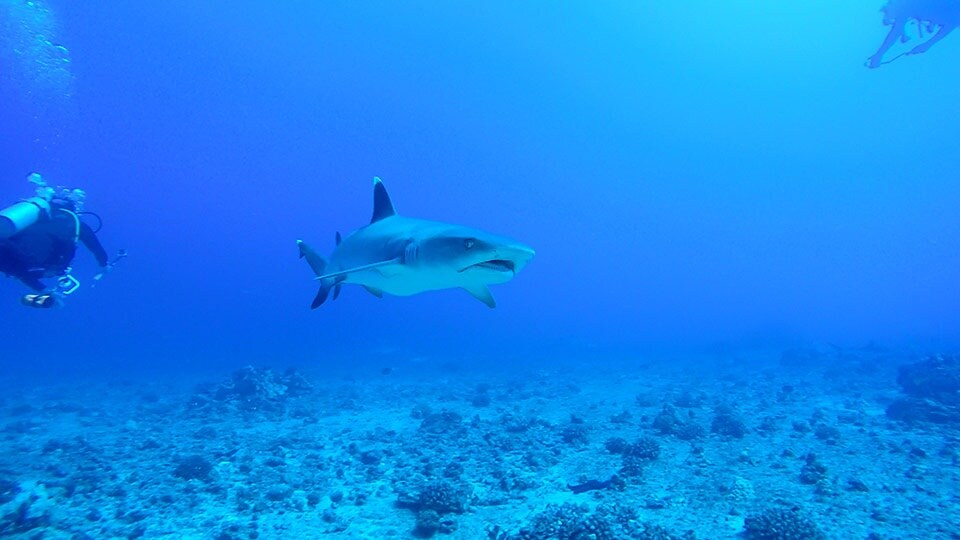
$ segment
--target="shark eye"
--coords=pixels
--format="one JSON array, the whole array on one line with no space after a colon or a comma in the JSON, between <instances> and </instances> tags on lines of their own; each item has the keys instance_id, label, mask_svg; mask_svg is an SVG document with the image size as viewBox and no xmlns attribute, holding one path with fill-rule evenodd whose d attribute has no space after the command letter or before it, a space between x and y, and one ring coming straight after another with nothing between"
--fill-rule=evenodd
<instances>
[{"instance_id":1,"label":"shark eye","mask_svg":"<svg viewBox=\"0 0 960 540\"><path fill-rule=\"evenodd\" d=\"M475 240L471 238L468 238L464 240L464 247L467 249L471 249L475 244Z\"/></svg>"}]
</instances>

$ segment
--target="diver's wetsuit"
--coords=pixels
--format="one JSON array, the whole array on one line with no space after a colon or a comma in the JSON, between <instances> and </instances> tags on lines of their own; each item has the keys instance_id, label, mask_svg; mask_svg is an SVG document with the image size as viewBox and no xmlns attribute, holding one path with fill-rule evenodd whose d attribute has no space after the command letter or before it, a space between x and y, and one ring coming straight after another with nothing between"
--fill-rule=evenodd
<instances>
[{"instance_id":1,"label":"diver's wetsuit","mask_svg":"<svg viewBox=\"0 0 960 540\"><path fill-rule=\"evenodd\" d=\"M882 10L884 14L884 24L892 26L879 49L866 62L867 67L874 68L894 60L883 61L883 57L898 40L906 40L906 28L911 21L916 20L920 28L935 26L936 30L929 38L915 46L907 52L897 56L922 54L953 31L960 26L960 0L889 0Z\"/></svg>"},{"instance_id":2,"label":"diver's wetsuit","mask_svg":"<svg viewBox=\"0 0 960 540\"><path fill-rule=\"evenodd\" d=\"M51 218L42 220L28 227L19 233L7 239L0 240L0 272L16 278L35 291L42 292L46 287L40 280L46 277L60 276L70 265L76 253L76 240L79 239L95 257L99 266L104 267L108 264L107 254L92 229L73 214L60 208L53 207Z\"/></svg>"}]
</instances>

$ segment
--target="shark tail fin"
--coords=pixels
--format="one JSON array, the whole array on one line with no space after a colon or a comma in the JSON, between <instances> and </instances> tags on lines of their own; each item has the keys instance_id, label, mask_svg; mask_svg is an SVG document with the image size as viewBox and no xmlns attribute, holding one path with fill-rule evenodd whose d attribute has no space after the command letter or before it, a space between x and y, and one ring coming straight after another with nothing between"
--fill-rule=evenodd
<instances>
[{"instance_id":1,"label":"shark tail fin","mask_svg":"<svg viewBox=\"0 0 960 540\"><path fill-rule=\"evenodd\" d=\"M299 250L299 258L305 258L316 276L320 276L324 274L327 265L325 261L311 246L298 239L297 243ZM311 305L312 310L316 308L325 302L331 290L337 284L335 279L322 279L321 286ZM340 292L337 289L335 293ZM333 296L336 298L337 294Z\"/></svg>"}]
</instances>

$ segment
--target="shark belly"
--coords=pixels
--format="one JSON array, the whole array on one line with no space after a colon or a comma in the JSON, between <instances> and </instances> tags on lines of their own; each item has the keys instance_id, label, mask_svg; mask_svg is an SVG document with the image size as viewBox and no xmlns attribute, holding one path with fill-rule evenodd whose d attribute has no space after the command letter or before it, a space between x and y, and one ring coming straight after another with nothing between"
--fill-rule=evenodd
<instances>
[{"instance_id":1,"label":"shark belly","mask_svg":"<svg viewBox=\"0 0 960 540\"><path fill-rule=\"evenodd\" d=\"M353 283L380 290L386 293L398 296L409 296L428 291L460 287L459 281L452 276L440 275L418 269L406 267L401 264L350 274L344 282Z\"/></svg>"}]
</instances>

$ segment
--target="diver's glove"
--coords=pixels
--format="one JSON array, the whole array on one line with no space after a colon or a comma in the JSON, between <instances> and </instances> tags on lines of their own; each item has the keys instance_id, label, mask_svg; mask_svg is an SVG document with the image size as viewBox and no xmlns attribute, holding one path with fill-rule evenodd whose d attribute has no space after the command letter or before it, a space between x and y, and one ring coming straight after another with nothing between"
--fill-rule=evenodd
<instances>
[{"instance_id":1,"label":"diver's glove","mask_svg":"<svg viewBox=\"0 0 960 540\"><path fill-rule=\"evenodd\" d=\"M125 249L120 249L114 259L107 262L102 271L94 276L94 281L98 282L109 272L123 259L129 255Z\"/></svg>"}]
</instances>

